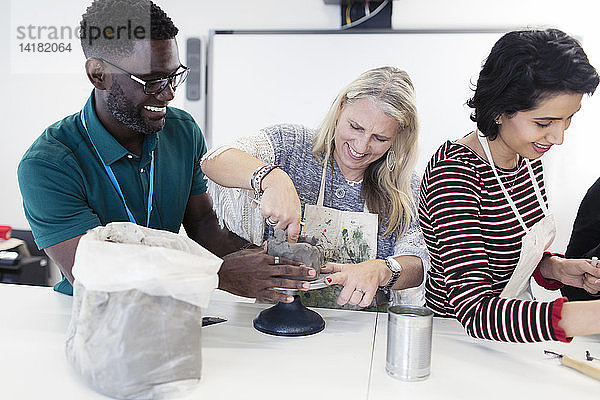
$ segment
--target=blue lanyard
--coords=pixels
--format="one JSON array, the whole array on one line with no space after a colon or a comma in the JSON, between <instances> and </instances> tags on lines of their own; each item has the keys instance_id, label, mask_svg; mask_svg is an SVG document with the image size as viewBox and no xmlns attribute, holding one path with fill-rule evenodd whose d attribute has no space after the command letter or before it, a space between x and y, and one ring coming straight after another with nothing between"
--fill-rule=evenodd
<instances>
[{"instance_id":1,"label":"blue lanyard","mask_svg":"<svg viewBox=\"0 0 600 400\"><path fill-rule=\"evenodd\" d=\"M129 218L129 221L137 225L137 223L133 215L127 205L123 194L117 179L111 167L106 164L100 154L90 135L86 124L84 112L85 108L80 111L80 117L86 133L106 171L115 189L121 198ZM149 190L147 204L147 214L146 227L149 227L151 211L152 211L152 202L154 187L154 151L152 151L151 156Z\"/></svg>"}]
</instances>

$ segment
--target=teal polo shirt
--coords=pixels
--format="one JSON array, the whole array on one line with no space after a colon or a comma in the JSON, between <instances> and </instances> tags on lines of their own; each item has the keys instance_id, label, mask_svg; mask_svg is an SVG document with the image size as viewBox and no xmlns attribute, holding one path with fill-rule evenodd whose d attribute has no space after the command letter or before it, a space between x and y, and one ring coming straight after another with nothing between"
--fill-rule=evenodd
<instances>
[{"instance_id":1,"label":"teal polo shirt","mask_svg":"<svg viewBox=\"0 0 600 400\"><path fill-rule=\"evenodd\" d=\"M25 213L38 247L42 249L82 234L95 227L117 221L129 221L123 201L115 189L84 128L79 113L75 113L49 126L25 153L18 167L18 177ZM141 157L134 155L118 143L101 124L95 111L92 93L84 108L86 123L91 137L105 163L111 167L118 181L128 207L139 224L146 224L151 154L154 149L155 169L153 203L149 227L179 233L189 196L206 192L206 179L200 168L201 157L206 153L206 145L201 130L189 114L176 108L167 107L164 128L157 133L145 135ZM62 290L58 287L59 291L68 293L72 289L69 285Z\"/></svg>"}]
</instances>

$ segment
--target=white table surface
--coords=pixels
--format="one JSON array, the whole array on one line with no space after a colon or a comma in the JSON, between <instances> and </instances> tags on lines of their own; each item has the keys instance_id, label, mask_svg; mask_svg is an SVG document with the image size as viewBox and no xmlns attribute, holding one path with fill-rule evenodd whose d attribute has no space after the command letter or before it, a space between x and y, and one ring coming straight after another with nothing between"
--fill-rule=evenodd
<instances>
[{"instance_id":1,"label":"white table surface","mask_svg":"<svg viewBox=\"0 0 600 400\"><path fill-rule=\"evenodd\" d=\"M518 400L522 399L559 400L575 400L600 399L600 382L561 365L559 360L544 354L543 350L550 350L562 354L567 354L579 360L585 360L585 351L589 350L591 354L600 356L600 335L575 338L571 343L552 342L534 343L504 343L475 339L468 336L457 320L452 319L434 318L432 345L431 375L425 380L416 382L403 382L390 377L385 370L387 339L387 314L379 314L377 325L369 394L368 399L433 399L452 400L487 399ZM594 365L600 367L600 361L593 361Z\"/></svg>"},{"instance_id":2,"label":"white table surface","mask_svg":"<svg viewBox=\"0 0 600 400\"><path fill-rule=\"evenodd\" d=\"M205 315L228 317L228 322L207 326L202 330L202 377L195 389L180 398L187 399L301 399L340 396L347 399L366 398L377 314L337 310L318 310L326 324L325 330L319 334L302 337L279 337L263 334L253 328L252 321L261 310L269 305L234 301L244 299L216 290ZM54 292L49 288L0 284L0 399L107 399L85 385L66 360L64 348L72 298Z\"/></svg>"},{"instance_id":3,"label":"white table surface","mask_svg":"<svg viewBox=\"0 0 600 400\"><path fill-rule=\"evenodd\" d=\"M266 305L252 304L246 299L216 291L205 315L228 317L228 322L203 328L202 346L203 368L201 382L181 399L322 399L328 397L343 399L522 399L599 399L600 382L560 365L559 361L543 354L544 349L568 354L578 359L584 359L585 350L600 356L600 335L578 338L569 344L551 342L531 344L497 343L468 337L456 320L435 319L431 375L428 379L418 382L403 382L390 377L385 371L387 320L386 314L319 309L326 322L326 330L315 335L297 338L275 337L258 332L252 326L252 320ZM0 284L0 399L107 399L85 385L66 360L64 349L72 299L54 292L49 288Z\"/></svg>"}]
</instances>

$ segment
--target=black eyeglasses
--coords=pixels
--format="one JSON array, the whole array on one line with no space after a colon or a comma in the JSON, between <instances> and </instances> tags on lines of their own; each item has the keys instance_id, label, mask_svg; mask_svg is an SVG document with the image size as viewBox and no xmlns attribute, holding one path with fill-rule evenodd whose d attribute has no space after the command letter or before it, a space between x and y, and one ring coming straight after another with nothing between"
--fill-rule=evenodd
<instances>
[{"instance_id":1,"label":"black eyeglasses","mask_svg":"<svg viewBox=\"0 0 600 400\"><path fill-rule=\"evenodd\" d=\"M188 67L182 65L177 69L182 68L184 69L164 78L163 78L146 81L136 76L130 72L104 59L98 58L102 61L127 74L133 80L143 85L143 90L146 95L155 95L160 93L170 84L172 89L174 90L185 81L188 75L189 69Z\"/></svg>"}]
</instances>

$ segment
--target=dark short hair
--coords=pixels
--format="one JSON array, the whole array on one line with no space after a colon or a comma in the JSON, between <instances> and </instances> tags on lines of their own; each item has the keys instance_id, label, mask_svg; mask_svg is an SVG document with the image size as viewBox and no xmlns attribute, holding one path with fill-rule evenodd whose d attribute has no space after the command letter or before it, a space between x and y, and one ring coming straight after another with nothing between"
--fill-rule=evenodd
<instances>
[{"instance_id":1,"label":"dark short hair","mask_svg":"<svg viewBox=\"0 0 600 400\"><path fill-rule=\"evenodd\" d=\"M172 21L163 10L150 0L94 0L83 15L80 24L80 32L82 48L86 58L93 57L116 59L130 55L133 49L135 40L146 39L159 40L174 39L178 31Z\"/></svg>"},{"instance_id":2,"label":"dark short hair","mask_svg":"<svg viewBox=\"0 0 600 400\"><path fill-rule=\"evenodd\" d=\"M516 112L534 109L545 99L555 94L572 92L592 95L599 83L599 77L595 68L590 64L587 56L578 41L558 29L548 29L546 30L529 30L509 32L501 37L494 45L480 72L473 97L466 104L473 109L471 120L477 123L477 127L482 134L493 140L498 136L498 127L494 119L504 113L510 116Z\"/></svg>"}]
</instances>

